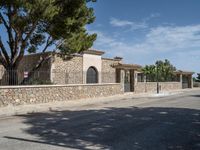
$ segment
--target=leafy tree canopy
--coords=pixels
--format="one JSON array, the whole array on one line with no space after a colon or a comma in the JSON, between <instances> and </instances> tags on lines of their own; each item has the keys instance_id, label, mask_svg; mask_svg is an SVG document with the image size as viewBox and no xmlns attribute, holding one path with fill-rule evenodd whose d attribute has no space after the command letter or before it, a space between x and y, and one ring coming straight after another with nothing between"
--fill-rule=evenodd
<instances>
[{"instance_id":1,"label":"leafy tree canopy","mask_svg":"<svg viewBox=\"0 0 200 150\"><path fill-rule=\"evenodd\" d=\"M158 80L157 79L160 81L170 81L174 79L175 78L174 73L174 72L176 69L170 62L169 60L165 59L163 62L162 60L156 61L156 63L152 65L146 65L142 70L147 77L147 80L150 81L154 82Z\"/></svg>"},{"instance_id":2,"label":"leafy tree canopy","mask_svg":"<svg viewBox=\"0 0 200 150\"><path fill-rule=\"evenodd\" d=\"M196 82L200 82L200 73L196 74L198 75L195 80Z\"/></svg>"},{"instance_id":3,"label":"leafy tree canopy","mask_svg":"<svg viewBox=\"0 0 200 150\"><path fill-rule=\"evenodd\" d=\"M26 0L0 0L0 25L4 28L8 38L5 40L5 35L0 33L0 63L7 69L17 69L21 60L26 53L37 53L40 46L40 52L45 53L50 46L54 45L64 54L68 54L82 51L87 49L91 47L93 43L96 38L96 34L89 35L85 29L85 25L93 23L95 18L94 14L93 9L87 6L87 2L93 2L96 0ZM42 58L36 67L39 67L42 62L48 58Z\"/></svg>"}]
</instances>

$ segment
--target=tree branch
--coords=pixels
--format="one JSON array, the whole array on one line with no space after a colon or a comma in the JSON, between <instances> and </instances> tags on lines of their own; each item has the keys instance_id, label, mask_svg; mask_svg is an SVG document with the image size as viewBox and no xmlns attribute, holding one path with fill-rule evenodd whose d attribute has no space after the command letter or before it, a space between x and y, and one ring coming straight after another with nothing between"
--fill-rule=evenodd
<instances>
[{"instance_id":1,"label":"tree branch","mask_svg":"<svg viewBox=\"0 0 200 150\"><path fill-rule=\"evenodd\" d=\"M36 66L31 70L33 71L37 70L45 61L49 59L49 55L48 57L42 56L41 55L41 59L37 62ZM46 44L43 50L42 49L42 54L43 56L49 46L53 43L53 39L52 41L51 36L49 36L47 40Z\"/></svg>"},{"instance_id":2,"label":"tree branch","mask_svg":"<svg viewBox=\"0 0 200 150\"><path fill-rule=\"evenodd\" d=\"M37 24L37 20L36 22L34 22L31 29L29 33L28 32L26 36L23 41L23 42L27 42L27 41L30 37L32 33L33 33L36 28Z\"/></svg>"},{"instance_id":3,"label":"tree branch","mask_svg":"<svg viewBox=\"0 0 200 150\"><path fill-rule=\"evenodd\" d=\"M0 47L5 58L7 63L9 64L10 62L10 60L7 52L5 48L1 39L1 35L0 38Z\"/></svg>"},{"instance_id":4,"label":"tree branch","mask_svg":"<svg viewBox=\"0 0 200 150\"><path fill-rule=\"evenodd\" d=\"M11 6L9 6L8 8L8 12L7 16L8 14L9 26L9 31L8 29L9 37L9 44L11 51L11 56L13 59L14 56L14 52L15 54L14 50L15 44L14 38L12 32L12 24L11 26L12 22L12 16L13 12L11 10Z\"/></svg>"},{"instance_id":5,"label":"tree branch","mask_svg":"<svg viewBox=\"0 0 200 150\"><path fill-rule=\"evenodd\" d=\"M23 84L28 80L30 80L32 76L33 76L35 71L39 69L42 65L43 63L51 59L51 55L45 57L44 58L43 56L41 60L39 60L35 67L30 71L29 71L28 75L28 79L26 78L25 77L21 83L22 84Z\"/></svg>"},{"instance_id":6,"label":"tree branch","mask_svg":"<svg viewBox=\"0 0 200 150\"><path fill-rule=\"evenodd\" d=\"M53 42L55 40L51 39L51 37L50 35L47 39L46 45L45 46L43 50L42 51L41 57L39 58L41 58L37 63L34 68L32 68L31 72L30 70L28 77L29 75L29 80L31 78L35 71L39 69L42 65L44 62L48 61L51 57L51 55L45 56L44 56L47 49ZM21 84L25 84L23 83L28 79L24 79L21 83Z\"/></svg>"},{"instance_id":7,"label":"tree branch","mask_svg":"<svg viewBox=\"0 0 200 150\"><path fill-rule=\"evenodd\" d=\"M0 63L5 67L3 68L7 68L7 64L4 57L3 56L0 50Z\"/></svg>"},{"instance_id":8,"label":"tree branch","mask_svg":"<svg viewBox=\"0 0 200 150\"><path fill-rule=\"evenodd\" d=\"M2 19L3 23L7 30L9 27L6 21L1 13L0 14L0 18Z\"/></svg>"},{"instance_id":9,"label":"tree branch","mask_svg":"<svg viewBox=\"0 0 200 150\"><path fill-rule=\"evenodd\" d=\"M18 37L18 33L16 31L15 34L15 39L13 51L12 60L14 61L15 58L17 54L18 48L18 39L19 41Z\"/></svg>"},{"instance_id":10,"label":"tree branch","mask_svg":"<svg viewBox=\"0 0 200 150\"><path fill-rule=\"evenodd\" d=\"M43 50L42 49L42 53L46 52L47 48L53 43L53 39L52 41L51 37L50 35L47 39L46 45L45 46Z\"/></svg>"},{"instance_id":11,"label":"tree branch","mask_svg":"<svg viewBox=\"0 0 200 150\"><path fill-rule=\"evenodd\" d=\"M26 46L26 42L27 42L31 35L34 31L37 25L37 22L36 22L34 23L33 24L32 29L30 31L26 36L24 39L22 39L20 50L19 54L15 61L13 65L16 70L17 68L18 67L20 62L22 59L24 55Z\"/></svg>"},{"instance_id":12,"label":"tree branch","mask_svg":"<svg viewBox=\"0 0 200 150\"><path fill-rule=\"evenodd\" d=\"M0 12L0 18L2 19L3 23L7 30L9 40L8 44L10 48L11 52L11 54L13 54L14 40L13 38L11 25L8 25L2 14ZM9 12L8 13L8 17L10 23L10 21Z\"/></svg>"}]
</instances>

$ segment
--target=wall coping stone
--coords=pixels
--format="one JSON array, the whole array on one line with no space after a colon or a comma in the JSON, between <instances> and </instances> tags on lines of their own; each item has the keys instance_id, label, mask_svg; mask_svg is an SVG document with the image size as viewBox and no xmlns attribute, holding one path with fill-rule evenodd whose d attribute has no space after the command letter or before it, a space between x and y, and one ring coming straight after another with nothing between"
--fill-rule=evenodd
<instances>
[{"instance_id":1,"label":"wall coping stone","mask_svg":"<svg viewBox=\"0 0 200 150\"><path fill-rule=\"evenodd\" d=\"M160 83L181 83L177 81L178 82L157 82ZM156 82L136 82L139 83L158 83Z\"/></svg>"},{"instance_id":2,"label":"wall coping stone","mask_svg":"<svg viewBox=\"0 0 200 150\"><path fill-rule=\"evenodd\" d=\"M13 89L28 88L47 88L62 87L67 87L82 86L100 86L115 85L120 85L120 83L100 83L98 84L68 84L52 85L28 85L18 86L20 85L16 86L0 86L0 89Z\"/></svg>"}]
</instances>

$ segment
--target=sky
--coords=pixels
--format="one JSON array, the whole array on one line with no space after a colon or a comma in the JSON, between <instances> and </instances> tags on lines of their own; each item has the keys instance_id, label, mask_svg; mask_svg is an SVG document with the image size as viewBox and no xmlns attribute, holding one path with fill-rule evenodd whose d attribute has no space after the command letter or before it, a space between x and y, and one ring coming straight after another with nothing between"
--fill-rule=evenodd
<instances>
[{"instance_id":1,"label":"sky","mask_svg":"<svg viewBox=\"0 0 200 150\"><path fill-rule=\"evenodd\" d=\"M119 56L123 57L125 63L130 63L144 65L153 64L157 60L161 60L168 59L178 69L189 71L200 72L200 0L122 0L97 0L97 3L90 3L89 6L94 8L96 19L94 23L87 26L88 33L97 33L97 39L93 46L94 49L105 51L104 57L111 57Z\"/></svg>"}]
</instances>

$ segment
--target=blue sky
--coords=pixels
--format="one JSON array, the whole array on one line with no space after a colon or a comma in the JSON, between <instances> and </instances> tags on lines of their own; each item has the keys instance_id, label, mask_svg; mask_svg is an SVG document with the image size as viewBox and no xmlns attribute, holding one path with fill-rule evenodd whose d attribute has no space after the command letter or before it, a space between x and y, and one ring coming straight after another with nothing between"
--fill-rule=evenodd
<instances>
[{"instance_id":1,"label":"blue sky","mask_svg":"<svg viewBox=\"0 0 200 150\"><path fill-rule=\"evenodd\" d=\"M200 73L200 0L123 0L125 1L117 0L98 0L97 2L89 5L93 7L95 11L96 21L87 27L89 33L97 33L98 37L94 44L93 48L105 51L106 52L105 57L123 56L125 63L135 63L143 65L148 64L152 64L157 60L169 59L178 69L195 71Z\"/></svg>"}]
</instances>

